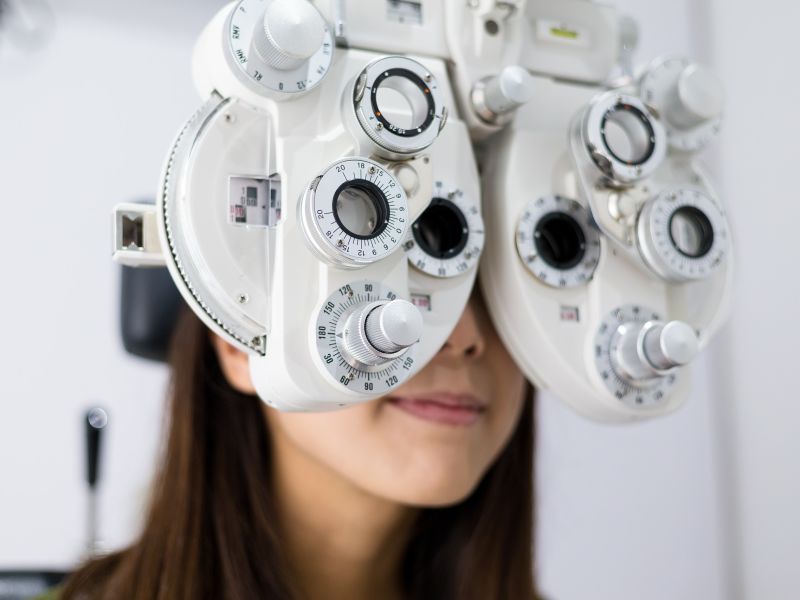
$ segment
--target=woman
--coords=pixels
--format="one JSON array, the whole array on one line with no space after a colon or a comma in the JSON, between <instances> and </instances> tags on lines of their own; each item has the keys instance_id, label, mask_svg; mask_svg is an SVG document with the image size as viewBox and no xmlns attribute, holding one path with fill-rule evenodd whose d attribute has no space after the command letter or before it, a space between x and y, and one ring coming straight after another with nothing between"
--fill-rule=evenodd
<instances>
[{"instance_id":1,"label":"woman","mask_svg":"<svg viewBox=\"0 0 800 600\"><path fill-rule=\"evenodd\" d=\"M316 414L278 413L254 395L246 355L211 333L187 310L173 339L170 431L165 454L141 537L129 549L88 563L69 579L59 598L158 600L220 599L393 600L399 599L476 600L533 599L532 555L533 393L497 336L480 296L476 291L446 343L430 363L393 395L333 413Z\"/></svg>"}]
</instances>

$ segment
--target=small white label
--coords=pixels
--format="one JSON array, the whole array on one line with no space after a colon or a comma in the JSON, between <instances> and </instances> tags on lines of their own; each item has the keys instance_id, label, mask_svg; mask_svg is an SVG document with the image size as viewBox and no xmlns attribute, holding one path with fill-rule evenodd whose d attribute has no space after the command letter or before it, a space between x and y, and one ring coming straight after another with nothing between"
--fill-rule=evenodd
<instances>
[{"instance_id":1,"label":"small white label","mask_svg":"<svg viewBox=\"0 0 800 600\"><path fill-rule=\"evenodd\" d=\"M410 297L412 304L422 311L429 312L432 310L431 303L431 299L430 295L424 294L418 294L412 293Z\"/></svg>"},{"instance_id":2,"label":"small white label","mask_svg":"<svg viewBox=\"0 0 800 600\"><path fill-rule=\"evenodd\" d=\"M404 24L423 25L423 19L422 2L419 0L387 0L387 16L388 20Z\"/></svg>"},{"instance_id":3,"label":"small white label","mask_svg":"<svg viewBox=\"0 0 800 600\"><path fill-rule=\"evenodd\" d=\"M281 184L279 175L274 175L266 179L250 177L231 177L229 188L229 223L236 225L264 227L269 227L277 225L281 218Z\"/></svg>"},{"instance_id":4,"label":"small white label","mask_svg":"<svg viewBox=\"0 0 800 600\"><path fill-rule=\"evenodd\" d=\"M587 28L579 27L566 22L552 19L536 19L536 36L540 41L556 43L578 47L585 48L590 46L591 42L589 31Z\"/></svg>"},{"instance_id":5,"label":"small white label","mask_svg":"<svg viewBox=\"0 0 800 600\"><path fill-rule=\"evenodd\" d=\"M560 320L563 322L576 322L576 323L580 321L579 314L579 308L572 306L561 306L560 313Z\"/></svg>"}]
</instances>

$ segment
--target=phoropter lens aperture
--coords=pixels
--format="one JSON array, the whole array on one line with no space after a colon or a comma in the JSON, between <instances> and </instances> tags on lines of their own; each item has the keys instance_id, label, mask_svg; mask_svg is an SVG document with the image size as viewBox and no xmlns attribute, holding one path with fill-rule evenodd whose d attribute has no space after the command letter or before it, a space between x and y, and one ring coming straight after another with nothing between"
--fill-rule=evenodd
<instances>
[{"instance_id":1,"label":"phoropter lens aperture","mask_svg":"<svg viewBox=\"0 0 800 600\"><path fill-rule=\"evenodd\" d=\"M583 230L578 222L569 214L562 212L552 212L543 216L537 224L533 234L536 251L548 265L561 270L571 269L580 263L586 252L586 240Z\"/></svg>"},{"instance_id":2,"label":"phoropter lens aperture","mask_svg":"<svg viewBox=\"0 0 800 600\"><path fill-rule=\"evenodd\" d=\"M699 209L693 206L684 206L677 209L670 217L669 229L670 239L677 250L682 254L690 258L699 258L707 254L713 246L714 240L714 229L707 215Z\"/></svg>"},{"instance_id":3,"label":"phoropter lens aperture","mask_svg":"<svg viewBox=\"0 0 800 600\"><path fill-rule=\"evenodd\" d=\"M401 68L394 68L386 71L377 77L372 89L371 96L372 109L379 122L388 130L402 137L416 136L430 126L435 116L436 107L429 86L414 72Z\"/></svg>"},{"instance_id":4,"label":"phoropter lens aperture","mask_svg":"<svg viewBox=\"0 0 800 600\"><path fill-rule=\"evenodd\" d=\"M429 256L440 259L448 259L459 254L464 248L468 241L469 228L465 216L453 202L442 198L434 198L429 206L416 221L412 228L415 241Z\"/></svg>"},{"instance_id":5,"label":"phoropter lens aperture","mask_svg":"<svg viewBox=\"0 0 800 600\"><path fill-rule=\"evenodd\" d=\"M649 117L636 107L624 103L620 103L606 112L601 123L601 133L603 141L608 151L618 160L629 165L640 165L646 162L652 155L655 148L655 134Z\"/></svg>"},{"instance_id":6,"label":"phoropter lens aperture","mask_svg":"<svg viewBox=\"0 0 800 600\"><path fill-rule=\"evenodd\" d=\"M373 238L381 234L387 226L390 209L385 195L378 186L368 180L351 180L342 184L336 192L333 203L333 215L337 223L346 234L356 239L364 240Z\"/></svg>"}]
</instances>

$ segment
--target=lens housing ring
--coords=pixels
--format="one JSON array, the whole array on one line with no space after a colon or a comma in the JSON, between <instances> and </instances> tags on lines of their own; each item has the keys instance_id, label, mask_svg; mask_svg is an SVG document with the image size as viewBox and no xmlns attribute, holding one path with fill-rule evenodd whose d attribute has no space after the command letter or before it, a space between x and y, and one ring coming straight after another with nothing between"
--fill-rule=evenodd
<instances>
[{"instance_id":1,"label":"lens housing ring","mask_svg":"<svg viewBox=\"0 0 800 600\"><path fill-rule=\"evenodd\" d=\"M644 261L655 273L666 280L679 282L704 279L710 276L724 261L729 245L727 220L723 211L709 196L698 190L686 188L664 190L646 202L637 219L637 245ZM702 215L702 219L694 217L701 232L700 250L694 255L680 249L674 235L675 217L681 210L692 219L692 215Z\"/></svg>"},{"instance_id":2,"label":"lens housing ring","mask_svg":"<svg viewBox=\"0 0 800 600\"><path fill-rule=\"evenodd\" d=\"M298 204L298 219L305 234L305 239L309 247L319 258L337 266L347 268L358 268L371 264L392 254L401 244L407 233L409 225L407 196L402 186L389 171L377 162L361 157L349 157L335 162L311 183ZM356 189L368 199L382 204L374 210L380 222L376 222L370 235L359 234L347 228L338 212L338 200L347 188Z\"/></svg>"},{"instance_id":3,"label":"lens housing ring","mask_svg":"<svg viewBox=\"0 0 800 600\"><path fill-rule=\"evenodd\" d=\"M592 220L591 213L577 201L558 195L548 195L528 201L518 222L515 238L517 251L526 269L543 284L557 288L568 288L582 285L590 281L599 263L601 252L601 237ZM544 256L542 250L547 241L541 238L544 234L543 227L549 223L558 227L567 226L567 233L574 236L574 242L566 251L573 250L569 259L564 258L564 265L558 265ZM564 243L564 239L551 241ZM559 229L552 232L557 235Z\"/></svg>"},{"instance_id":4,"label":"lens housing ring","mask_svg":"<svg viewBox=\"0 0 800 600\"><path fill-rule=\"evenodd\" d=\"M376 146L376 153L390 157L410 157L422 151L434 142L446 121L448 112L436 79L426 67L411 58L399 56L390 56L377 59L369 63L353 81L351 106L361 130ZM410 106L422 107L415 116L418 123L412 123L412 127L400 127L385 116L379 105L378 92L389 81L396 78L403 79L411 93L420 92L416 102L406 96Z\"/></svg>"},{"instance_id":5,"label":"lens housing ring","mask_svg":"<svg viewBox=\"0 0 800 600\"><path fill-rule=\"evenodd\" d=\"M435 278L446 278L455 277L467 272L477 265L484 246L485 239L484 224L478 203L459 189L452 189L440 180L434 183L434 197L431 203L413 225L403 245L411 266ZM429 211L439 208L453 212L462 237L459 241L446 251L434 255L419 238L424 232L419 231L419 224Z\"/></svg>"},{"instance_id":6,"label":"lens housing ring","mask_svg":"<svg viewBox=\"0 0 800 600\"><path fill-rule=\"evenodd\" d=\"M629 184L650 176L663 161L666 154L667 144L666 134L662 125L649 111L642 101L636 97L611 91L602 94L594 99L587 108L583 121L583 136L592 161L609 179L622 184ZM615 150L610 142L608 127L611 122L626 130L626 123L632 127L642 126L641 131L625 131L629 138L640 137L643 130L647 138L647 148L636 157L627 159L621 155L619 148ZM620 121L619 115L625 115L624 119Z\"/></svg>"}]
</instances>

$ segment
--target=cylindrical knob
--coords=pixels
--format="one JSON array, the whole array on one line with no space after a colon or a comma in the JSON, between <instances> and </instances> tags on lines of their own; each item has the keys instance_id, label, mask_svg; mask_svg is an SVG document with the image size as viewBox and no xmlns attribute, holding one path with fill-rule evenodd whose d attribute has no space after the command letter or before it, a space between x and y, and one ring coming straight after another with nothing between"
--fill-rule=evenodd
<instances>
[{"instance_id":1,"label":"cylindrical knob","mask_svg":"<svg viewBox=\"0 0 800 600\"><path fill-rule=\"evenodd\" d=\"M533 78L527 70L519 66L508 66L502 70L500 74L480 81L473 90L472 97L474 109L483 120L489 123L501 124L508 120L515 109L529 101L532 97L534 92L534 83Z\"/></svg>"},{"instance_id":2,"label":"cylindrical knob","mask_svg":"<svg viewBox=\"0 0 800 600\"><path fill-rule=\"evenodd\" d=\"M673 321L666 324L659 324L648 330L645 334L643 342L644 353L648 361L655 369L664 370L687 364L695 357L698 351L698 340L695 331L686 323L679 321Z\"/></svg>"},{"instance_id":3,"label":"cylindrical knob","mask_svg":"<svg viewBox=\"0 0 800 600\"><path fill-rule=\"evenodd\" d=\"M375 366L386 363L400 353L419 341L423 328L423 321L419 310L408 301L398 299L388 302L380 301L359 306L346 318L344 330L344 342L340 348L343 356L354 367L365 365Z\"/></svg>"},{"instance_id":4,"label":"cylindrical knob","mask_svg":"<svg viewBox=\"0 0 800 600\"><path fill-rule=\"evenodd\" d=\"M397 299L374 309L368 314L365 321L367 339L373 347L384 354L393 354L410 346L419 340L423 327L423 322L419 311L414 305L407 301Z\"/></svg>"},{"instance_id":5,"label":"cylindrical knob","mask_svg":"<svg viewBox=\"0 0 800 600\"><path fill-rule=\"evenodd\" d=\"M266 9L263 19L257 26L253 36L252 48L259 59L276 69L283 70L291 70L296 68L315 54L322 45L325 31L325 22L316 8L307 0L273 0Z\"/></svg>"},{"instance_id":6,"label":"cylindrical knob","mask_svg":"<svg viewBox=\"0 0 800 600\"><path fill-rule=\"evenodd\" d=\"M617 339L612 357L620 376L631 382L643 381L661 376L666 370L688 364L698 352L698 342L696 333L688 324L678 321L666 323L655 321L631 322L619 326L616 336Z\"/></svg>"},{"instance_id":7,"label":"cylindrical knob","mask_svg":"<svg viewBox=\"0 0 800 600\"><path fill-rule=\"evenodd\" d=\"M718 77L710 70L693 62L682 71L679 78L673 95L667 109L667 119L679 127L688 128L696 126L706 121L718 118L722 113L724 102L724 92L722 84Z\"/></svg>"},{"instance_id":8,"label":"cylindrical knob","mask_svg":"<svg viewBox=\"0 0 800 600\"><path fill-rule=\"evenodd\" d=\"M504 114L512 111L529 101L533 94L533 78L527 70L519 66L508 66L502 70L500 74L488 80L485 87L485 107L496 115Z\"/></svg>"}]
</instances>

